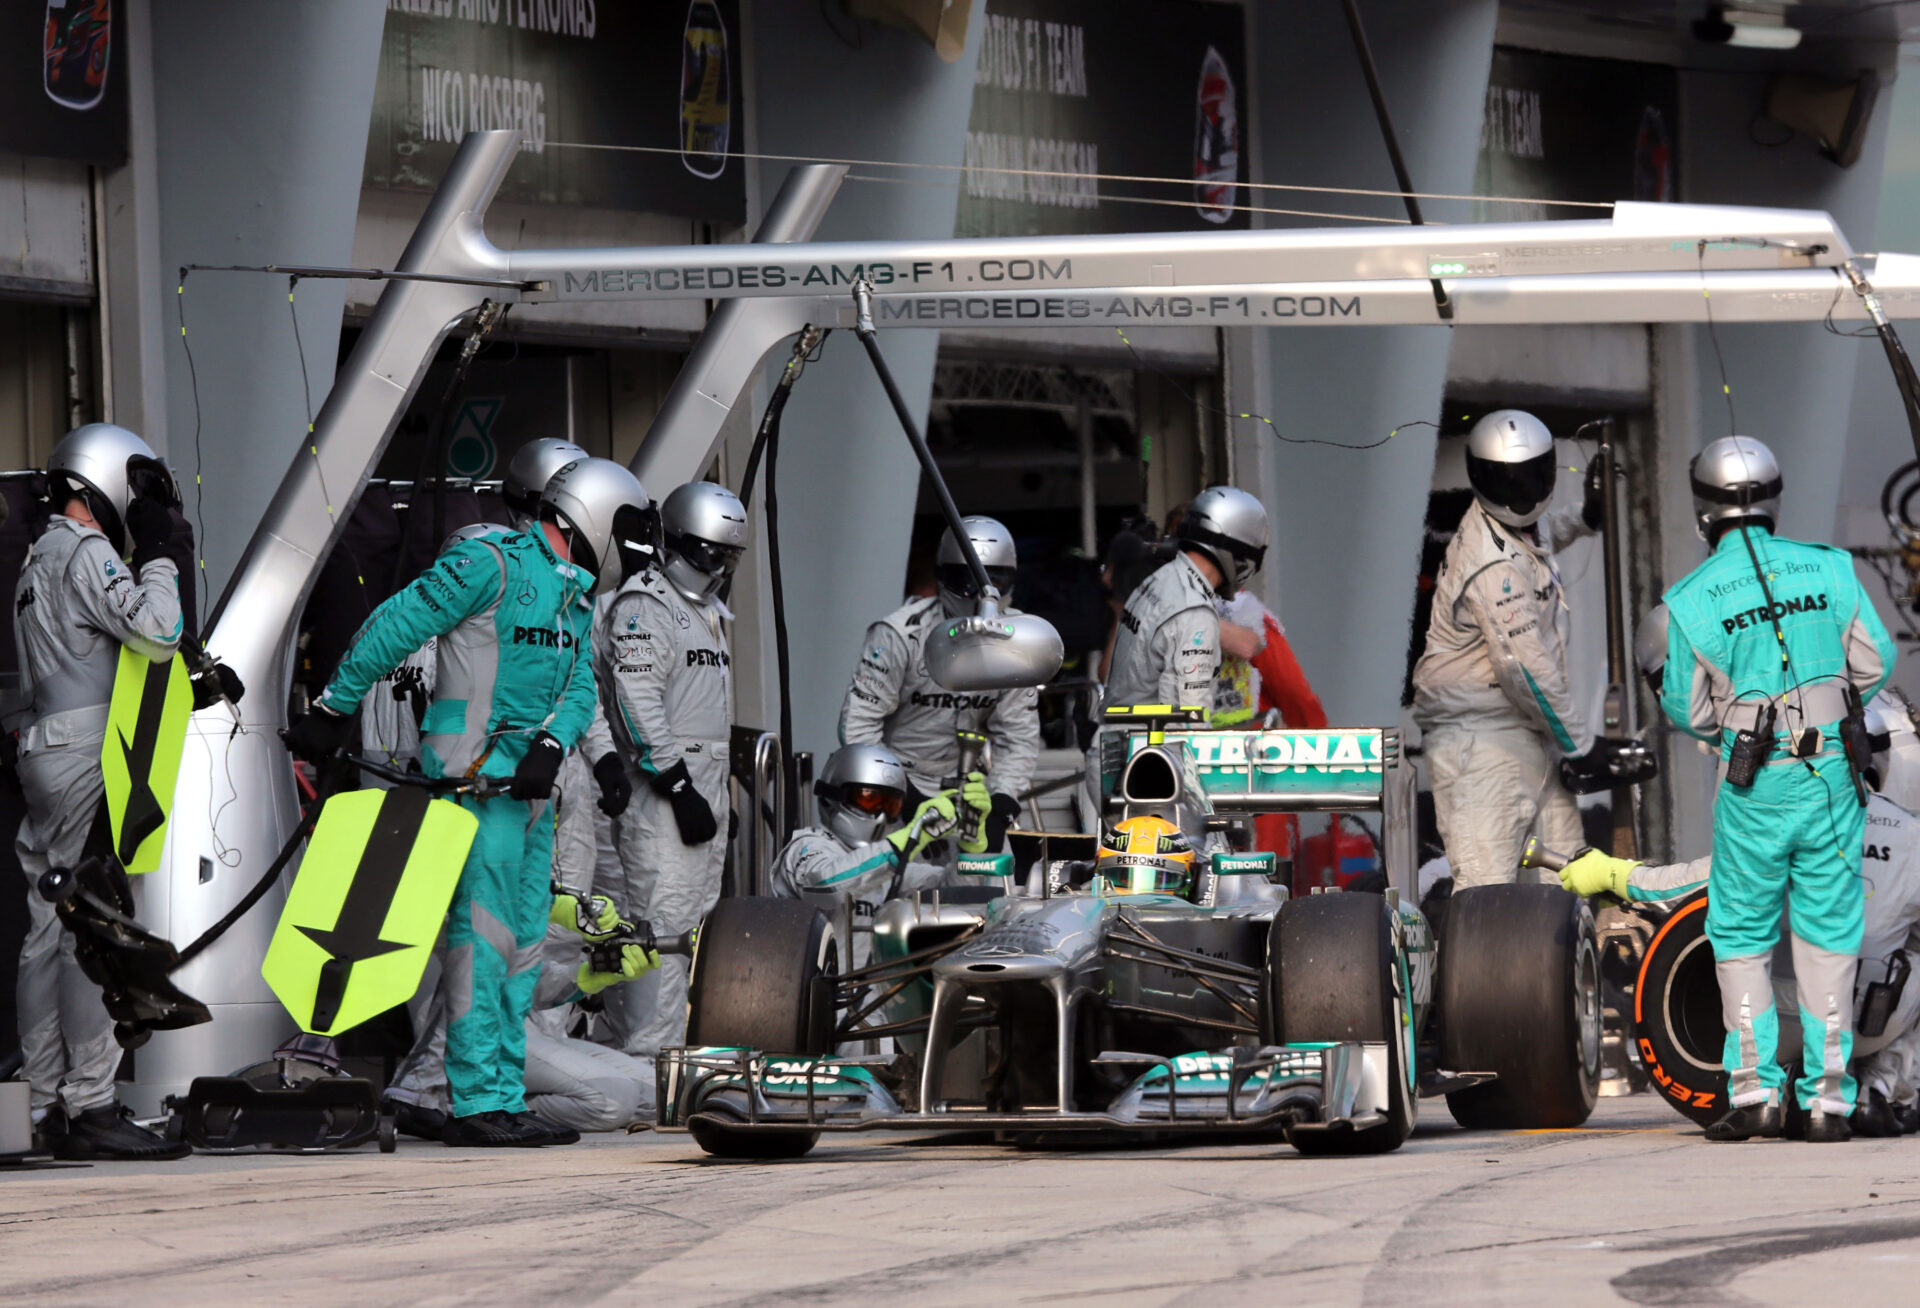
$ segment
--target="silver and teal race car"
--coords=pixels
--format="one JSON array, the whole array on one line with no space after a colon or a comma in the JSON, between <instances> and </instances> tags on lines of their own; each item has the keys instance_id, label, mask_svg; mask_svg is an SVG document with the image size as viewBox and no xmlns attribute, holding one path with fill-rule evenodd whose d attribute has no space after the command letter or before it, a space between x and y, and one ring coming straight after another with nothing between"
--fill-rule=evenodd
<instances>
[{"instance_id":1,"label":"silver and teal race car","mask_svg":"<svg viewBox=\"0 0 1920 1308\"><path fill-rule=\"evenodd\" d=\"M1282 1136L1303 1154L1379 1153L1397 1148L1413 1132L1420 1099L1445 1094L1457 1120L1473 1128L1578 1126L1593 1109L1600 1075L1600 1014L1594 924L1584 901L1553 886L1490 886L1453 897L1440 943L1415 901L1413 774L1394 730L1208 731L1195 710L1110 710L1101 754L1109 820L1150 814L1177 823L1204 856L1190 895L1109 893L1092 874L1096 836L1015 833L1009 854L965 860L961 871L1003 877L1002 889L953 888L886 903L872 920L866 964L843 970L849 932L801 900L723 899L701 930L691 983L688 1047L664 1050L657 1064L660 1130L687 1130L707 1153L731 1157L794 1157L809 1151L822 1133L879 1130L989 1132L1008 1140L1076 1133ZM1230 834L1262 812L1376 814L1388 882L1383 892L1222 894L1238 878L1282 879L1272 854L1232 853Z\"/></svg>"}]
</instances>

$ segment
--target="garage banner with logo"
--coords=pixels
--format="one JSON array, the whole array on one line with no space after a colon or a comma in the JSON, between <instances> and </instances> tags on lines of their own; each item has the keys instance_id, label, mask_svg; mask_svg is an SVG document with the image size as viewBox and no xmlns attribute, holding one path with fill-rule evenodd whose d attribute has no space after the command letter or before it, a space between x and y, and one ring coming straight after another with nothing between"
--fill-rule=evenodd
<instances>
[{"instance_id":1,"label":"garage banner with logo","mask_svg":"<svg viewBox=\"0 0 1920 1308\"><path fill-rule=\"evenodd\" d=\"M113 166L125 160L127 152L126 48L122 0L0 0L0 153Z\"/></svg>"},{"instance_id":2,"label":"garage banner with logo","mask_svg":"<svg viewBox=\"0 0 1920 1308\"><path fill-rule=\"evenodd\" d=\"M663 213L726 223L745 222L745 178L740 159L743 103L739 0L627 3L614 0L389 0L364 173L366 188L429 191L437 187L460 139L470 130L518 128L524 137L520 153L499 193L503 200ZM569 148L560 143L652 147L650 152Z\"/></svg>"},{"instance_id":3,"label":"garage banner with logo","mask_svg":"<svg viewBox=\"0 0 1920 1308\"><path fill-rule=\"evenodd\" d=\"M1187 230L1248 227L1246 18L1242 5L1218 0L1105 0L1091 8L1074 0L989 0L975 18L980 52L967 134L956 236ZM1169 180L1161 182L1118 181L1119 176Z\"/></svg>"}]
</instances>

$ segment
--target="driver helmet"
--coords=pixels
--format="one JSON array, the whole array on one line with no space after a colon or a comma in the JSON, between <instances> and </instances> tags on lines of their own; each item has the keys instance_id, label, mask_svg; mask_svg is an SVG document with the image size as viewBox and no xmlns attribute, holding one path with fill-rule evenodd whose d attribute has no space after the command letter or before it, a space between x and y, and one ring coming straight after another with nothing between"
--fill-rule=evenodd
<instances>
[{"instance_id":1,"label":"driver helmet","mask_svg":"<svg viewBox=\"0 0 1920 1308\"><path fill-rule=\"evenodd\" d=\"M126 513L134 497L151 498L170 508L180 506L180 493L169 470L142 438L125 428L109 423L90 423L74 429L60 440L47 459L48 498L54 512L61 512L70 499L81 498L109 541L123 555L129 547L125 525Z\"/></svg>"},{"instance_id":2,"label":"driver helmet","mask_svg":"<svg viewBox=\"0 0 1920 1308\"><path fill-rule=\"evenodd\" d=\"M1773 531L1778 519L1784 483L1777 459L1764 443L1746 436L1729 436L1712 441L1692 461L1689 469L1697 533L1711 545L1730 527L1744 521Z\"/></svg>"},{"instance_id":3,"label":"driver helmet","mask_svg":"<svg viewBox=\"0 0 1920 1308\"><path fill-rule=\"evenodd\" d=\"M1015 544L1010 531L999 521L990 517L976 515L962 518L962 525L994 588L999 591L1002 607L1010 605L1017 564ZM943 536L937 552L935 570L937 592L945 617L952 619L973 614L980 595L973 574L950 528Z\"/></svg>"},{"instance_id":4,"label":"driver helmet","mask_svg":"<svg viewBox=\"0 0 1920 1308\"><path fill-rule=\"evenodd\" d=\"M1866 710L1867 728L1874 760L1868 779L1875 791L1909 813L1920 814L1920 736L1911 702L1898 690L1889 689L1877 694Z\"/></svg>"},{"instance_id":5,"label":"driver helmet","mask_svg":"<svg viewBox=\"0 0 1920 1308\"><path fill-rule=\"evenodd\" d=\"M1557 476L1554 440L1545 424L1529 412L1505 408L1485 415L1472 427L1467 438L1466 463L1469 481L1479 503L1491 516L1510 527L1529 527L1541 517L1551 500Z\"/></svg>"},{"instance_id":6,"label":"driver helmet","mask_svg":"<svg viewBox=\"0 0 1920 1308\"><path fill-rule=\"evenodd\" d=\"M589 452L574 442L556 438L541 438L525 443L512 457L502 480L502 495L517 527L524 530L537 521L540 495L555 473L572 462L589 457Z\"/></svg>"},{"instance_id":7,"label":"driver helmet","mask_svg":"<svg viewBox=\"0 0 1920 1308\"><path fill-rule=\"evenodd\" d=\"M892 751L879 744L859 743L843 746L831 755L814 787L820 824L848 845L857 846L878 841L900 818L909 784L905 769Z\"/></svg>"},{"instance_id":8,"label":"driver helmet","mask_svg":"<svg viewBox=\"0 0 1920 1308\"><path fill-rule=\"evenodd\" d=\"M1189 895L1196 879L1196 854L1184 831L1168 819L1143 814L1123 820L1103 830L1095 866L1095 880L1109 895L1151 894Z\"/></svg>"},{"instance_id":9,"label":"driver helmet","mask_svg":"<svg viewBox=\"0 0 1920 1308\"><path fill-rule=\"evenodd\" d=\"M566 465L550 478L538 496L538 520L553 523L567 534L571 561L594 577L594 594L612 591L632 575L648 566L655 558L659 519L643 486L626 467L610 460L587 456Z\"/></svg>"},{"instance_id":10,"label":"driver helmet","mask_svg":"<svg viewBox=\"0 0 1920 1308\"><path fill-rule=\"evenodd\" d=\"M1269 541L1270 527L1266 508L1256 497L1234 486L1214 486L1204 490L1189 503L1174 534L1182 549L1195 549L1209 556L1223 577L1216 589L1223 598L1231 598L1262 565Z\"/></svg>"},{"instance_id":11,"label":"driver helmet","mask_svg":"<svg viewBox=\"0 0 1920 1308\"><path fill-rule=\"evenodd\" d=\"M726 487L710 482L701 481L684 484L671 492L662 505L661 521L665 536L666 558L663 570L674 586L690 601L703 602L718 593L731 574L751 537L746 510L737 496Z\"/></svg>"}]
</instances>

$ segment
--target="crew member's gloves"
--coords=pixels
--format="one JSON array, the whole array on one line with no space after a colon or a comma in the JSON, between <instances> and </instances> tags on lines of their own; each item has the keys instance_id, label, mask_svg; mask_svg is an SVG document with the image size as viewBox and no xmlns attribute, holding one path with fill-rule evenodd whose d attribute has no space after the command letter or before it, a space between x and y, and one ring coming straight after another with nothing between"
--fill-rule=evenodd
<instances>
[{"instance_id":1,"label":"crew member's gloves","mask_svg":"<svg viewBox=\"0 0 1920 1308\"><path fill-rule=\"evenodd\" d=\"M1623 738L1599 737L1585 754L1560 760L1559 771L1563 785L1574 794L1586 794L1617 787L1644 783L1658 774L1658 760L1642 741Z\"/></svg>"},{"instance_id":2,"label":"crew member's gloves","mask_svg":"<svg viewBox=\"0 0 1920 1308\"><path fill-rule=\"evenodd\" d=\"M306 716L293 723L281 735L288 748L296 756L316 764L323 762L347 746L352 736L352 716L336 712L316 699Z\"/></svg>"},{"instance_id":3,"label":"crew member's gloves","mask_svg":"<svg viewBox=\"0 0 1920 1308\"><path fill-rule=\"evenodd\" d=\"M127 508L125 525L133 548L128 560L136 573L148 563L167 556L174 532L174 516L165 505L146 497L135 497Z\"/></svg>"},{"instance_id":4,"label":"crew member's gloves","mask_svg":"<svg viewBox=\"0 0 1920 1308\"><path fill-rule=\"evenodd\" d=\"M987 824L987 851L996 853L1004 850L1006 833L1018 819L1021 809L1020 802L1013 796L997 792L992 795L992 812Z\"/></svg>"},{"instance_id":5,"label":"crew member's gloves","mask_svg":"<svg viewBox=\"0 0 1920 1308\"><path fill-rule=\"evenodd\" d=\"M993 810L993 797L989 790L983 773L976 771L966 777L960 789L960 796L966 811L958 815L962 833L959 842L959 848L962 853L975 854L986 852L989 842L988 823Z\"/></svg>"},{"instance_id":6,"label":"crew member's gloves","mask_svg":"<svg viewBox=\"0 0 1920 1308\"><path fill-rule=\"evenodd\" d=\"M713 839L718 831L717 821L710 806L693 786L685 763L682 759L665 771L651 777L649 783L654 792L668 800L683 844L691 846L705 843Z\"/></svg>"},{"instance_id":7,"label":"crew member's gloves","mask_svg":"<svg viewBox=\"0 0 1920 1308\"><path fill-rule=\"evenodd\" d=\"M619 982L636 979L659 967L659 956L638 944L623 946L620 953L620 966L618 971L593 971L591 962L582 961L576 974L576 985L583 994L592 996Z\"/></svg>"},{"instance_id":8,"label":"crew member's gloves","mask_svg":"<svg viewBox=\"0 0 1920 1308\"><path fill-rule=\"evenodd\" d=\"M1582 519L1588 528L1598 531L1603 527L1605 515L1605 495L1602 460L1595 457L1589 460L1584 481L1584 494L1582 510Z\"/></svg>"},{"instance_id":9,"label":"crew member's gloves","mask_svg":"<svg viewBox=\"0 0 1920 1308\"><path fill-rule=\"evenodd\" d=\"M1634 868L1641 866L1639 862L1614 857L1595 850L1589 850L1566 864L1558 873L1563 888L1584 897L1609 894L1624 900L1629 899L1629 875Z\"/></svg>"},{"instance_id":10,"label":"crew member's gloves","mask_svg":"<svg viewBox=\"0 0 1920 1308\"><path fill-rule=\"evenodd\" d=\"M903 864L918 858L927 846L951 833L958 823L957 809L958 791L947 789L921 803L906 826L886 838Z\"/></svg>"},{"instance_id":11,"label":"crew member's gloves","mask_svg":"<svg viewBox=\"0 0 1920 1308\"><path fill-rule=\"evenodd\" d=\"M208 708L224 700L238 706L246 688L237 674L229 665L209 659L190 675L190 682L193 692L193 707L195 711Z\"/></svg>"},{"instance_id":12,"label":"crew member's gloves","mask_svg":"<svg viewBox=\"0 0 1920 1308\"><path fill-rule=\"evenodd\" d=\"M557 739L542 731L534 739L513 774L507 791L513 799L529 801L546 799L551 796L565 753Z\"/></svg>"},{"instance_id":13,"label":"crew member's gloves","mask_svg":"<svg viewBox=\"0 0 1920 1308\"><path fill-rule=\"evenodd\" d=\"M572 890L561 890L555 896L549 915L550 922L573 931L590 940L603 939L614 934L624 925L612 901L604 896L590 895L584 896Z\"/></svg>"},{"instance_id":14,"label":"crew member's gloves","mask_svg":"<svg viewBox=\"0 0 1920 1308\"><path fill-rule=\"evenodd\" d=\"M617 753L609 752L595 763L592 770L600 791L598 806L604 814L611 818L620 816L630 804L632 789Z\"/></svg>"}]
</instances>

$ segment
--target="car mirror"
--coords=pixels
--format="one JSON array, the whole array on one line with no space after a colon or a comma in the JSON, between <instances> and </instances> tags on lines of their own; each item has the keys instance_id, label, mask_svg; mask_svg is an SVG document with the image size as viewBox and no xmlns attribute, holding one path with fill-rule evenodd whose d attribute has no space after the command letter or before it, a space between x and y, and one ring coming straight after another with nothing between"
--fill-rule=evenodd
<instances>
[{"instance_id":1,"label":"car mirror","mask_svg":"<svg viewBox=\"0 0 1920 1308\"><path fill-rule=\"evenodd\" d=\"M1211 856L1211 868L1216 877L1256 875L1270 877L1274 874L1277 864L1277 856L1270 852L1248 852L1244 853L1218 853Z\"/></svg>"},{"instance_id":2,"label":"car mirror","mask_svg":"<svg viewBox=\"0 0 1920 1308\"><path fill-rule=\"evenodd\" d=\"M955 870L959 875L992 877L1007 879L1015 877L1015 866L1013 856L1009 851L993 854L961 855L956 859Z\"/></svg>"}]
</instances>

